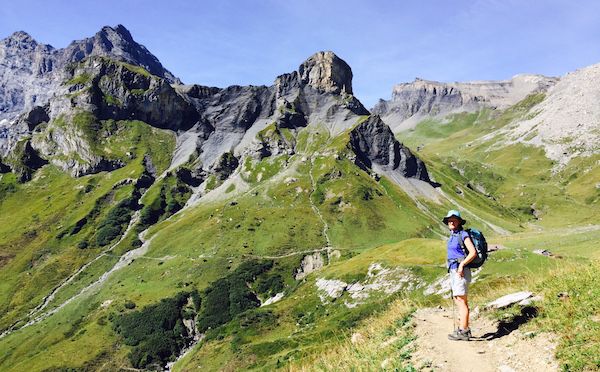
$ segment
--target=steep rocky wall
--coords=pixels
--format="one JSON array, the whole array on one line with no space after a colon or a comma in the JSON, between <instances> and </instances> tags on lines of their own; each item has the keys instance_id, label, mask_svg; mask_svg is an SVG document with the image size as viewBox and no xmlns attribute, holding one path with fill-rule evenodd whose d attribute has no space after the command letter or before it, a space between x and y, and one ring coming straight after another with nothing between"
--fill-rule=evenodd
<instances>
[{"instance_id":1,"label":"steep rocky wall","mask_svg":"<svg viewBox=\"0 0 600 372\"><path fill-rule=\"evenodd\" d=\"M556 83L558 79L537 75L517 75L510 80L498 81L478 81L462 83L447 83L417 79L410 83L404 83L394 86L391 100L380 100L372 110L373 113L381 116L383 120L393 128L407 129L403 122L413 118L423 118L429 116L441 116L454 112L470 112L479 110L483 108L503 109L515 104L530 94L545 91Z\"/></svg>"},{"instance_id":2,"label":"steep rocky wall","mask_svg":"<svg viewBox=\"0 0 600 372\"><path fill-rule=\"evenodd\" d=\"M431 182L425 165L422 161L410 152L411 151L398 141L391 130L381 119L378 115L372 115L367 120L360 124L350 132L350 140L349 145L356 154L359 161L368 168L372 168L372 163L379 164L385 171L396 171L405 177L416 178L427 182Z\"/></svg>"}]
</instances>

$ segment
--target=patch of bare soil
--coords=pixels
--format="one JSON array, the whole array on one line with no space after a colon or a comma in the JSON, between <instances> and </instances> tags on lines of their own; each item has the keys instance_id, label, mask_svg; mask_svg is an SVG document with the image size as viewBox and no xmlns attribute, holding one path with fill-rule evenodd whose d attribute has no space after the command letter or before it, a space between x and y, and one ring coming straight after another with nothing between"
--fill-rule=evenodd
<instances>
[{"instance_id":1,"label":"patch of bare soil","mask_svg":"<svg viewBox=\"0 0 600 372\"><path fill-rule=\"evenodd\" d=\"M554 356L555 346L552 335L545 333L522 332L518 327L528 321L531 317L536 315L534 308L524 308L521 316L517 317L510 322L500 322L488 319L482 316L471 321L471 329L474 338L470 341L450 341L447 336L453 331L453 318L452 309L430 308L417 310L414 317L417 348L413 356L413 365L421 370L428 371L443 371L478 372L499 371L503 372L518 371L556 371L560 368Z\"/></svg>"}]
</instances>

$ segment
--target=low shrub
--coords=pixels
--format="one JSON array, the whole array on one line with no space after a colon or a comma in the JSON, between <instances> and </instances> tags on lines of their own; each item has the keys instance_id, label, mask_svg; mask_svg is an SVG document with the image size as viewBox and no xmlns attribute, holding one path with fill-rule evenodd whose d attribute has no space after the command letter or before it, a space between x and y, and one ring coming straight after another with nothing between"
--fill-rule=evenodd
<instances>
[{"instance_id":1,"label":"low shrub","mask_svg":"<svg viewBox=\"0 0 600 372\"><path fill-rule=\"evenodd\" d=\"M114 330L123 337L124 343L133 347L128 357L135 368L146 368L150 366L156 366L161 368L181 351L181 349L188 345L190 340L187 329L183 324L183 320L190 310L196 311L186 306L190 297L193 299L198 297L198 293L188 293L182 292L171 298L163 299L159 303L145 307L141 310L129 312L121 315L113 316L112 320ZM132 301L125 302L125 307L131 309L136 306Z\"/></svg>"},{"instance_id":2,"label":"low shrub","mask_svg":"<svg viewBox=\"0 0 600 372\"><path fill-rule=\"evenodd\" d=\"M113 208L109 212L104 220L100 224L96 236L96 243L100 246L104 246L109 244L116 238L121 235L129 223L133 210L137 204L137 201L133 198L126 198L120 202Z\"/></svg>"}]
</instances>

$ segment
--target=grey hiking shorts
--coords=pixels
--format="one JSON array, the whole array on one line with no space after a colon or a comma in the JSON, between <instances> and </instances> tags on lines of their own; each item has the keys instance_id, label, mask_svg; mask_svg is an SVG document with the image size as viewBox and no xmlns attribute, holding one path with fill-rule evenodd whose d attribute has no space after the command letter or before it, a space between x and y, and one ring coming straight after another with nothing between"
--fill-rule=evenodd
<instances>
[{"instance_id":1,"label":"grey hiking shorts","mask_svg":"<svg viewBox=\"0 0 600 372\"><path fill-rule=\"evenodd\" d=\"M464 268L463 271L464 276L462 277L458 274L456 269L450 269L450 283L452 291L452 296L458 296L467 295L468 291L468 286L471 281L471 272L470 268Z\"/></svg>"}]
</instances>

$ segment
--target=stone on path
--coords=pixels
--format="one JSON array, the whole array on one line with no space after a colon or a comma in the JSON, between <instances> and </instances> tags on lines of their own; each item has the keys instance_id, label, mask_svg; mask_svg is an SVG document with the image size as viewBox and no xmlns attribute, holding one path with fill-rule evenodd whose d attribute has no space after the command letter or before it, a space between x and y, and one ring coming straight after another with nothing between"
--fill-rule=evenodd
<instances>
[{"instance_id":1,"label":"stone on path","mask_svg":"<svg viewBox=\"0 0 600 372\"><path fill-rule=\"evenodd\" d=\"M499 298L494 301L487 304L486 307L489 308L493 308L500 309L525 300L531 297L533 294L532 292L522 291L523 292L518 292L503 296Z\"/></svg>"}]
</instances>

